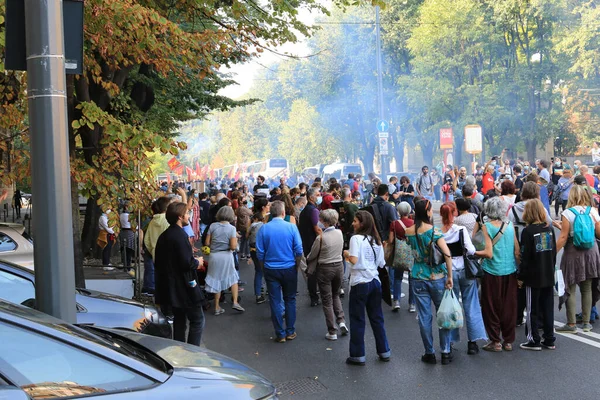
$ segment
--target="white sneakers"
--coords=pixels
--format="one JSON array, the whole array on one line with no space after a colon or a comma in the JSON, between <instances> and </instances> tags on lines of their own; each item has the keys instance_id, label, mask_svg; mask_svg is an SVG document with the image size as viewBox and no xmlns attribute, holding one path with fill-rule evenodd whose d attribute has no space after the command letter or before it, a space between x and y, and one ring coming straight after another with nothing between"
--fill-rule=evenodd
<instances>
[{"instance_id":1,"label":"white sneakers","mask_svg":"<svg viewBox=\"0 0 600 400\"><path fill-rule=\"evenodd\" d=\"M331 334L327 333L325 336L327 340L331 340L332 341L337 340L337 334Z\"/></svg>"},{"instance_id":2,"label":"white sneakers","mask_svg":"<svg viewBox=\"0 0 600 400\"><path fill-rule=\"evenodd\" d=\"M409 307L409 312L411 313L415 313L416 311L416 306L415 304L411 304Z\"/></svg>"},{"instance_id":3,"label":"white sneakers","mask_svg":"<svg viewBox=\"0 0 600 400\"><path fill-rule=\"evenodd\" d=\"M342 336L346 336L349 332L349 330L345 323L344 324L343 322L339 324L339 329L341 333Z\"/></svg>"},{"instance_id":4,"label":"white sneakers","mask_svg":"<svg viewBox=\"0 0 600 400\"><path fill-rule=\"evenodd\" d=\"M395 300L393 303L392 311L396 312L401 309L400 304L400 300Z\"/></svg>"}]
</instances>

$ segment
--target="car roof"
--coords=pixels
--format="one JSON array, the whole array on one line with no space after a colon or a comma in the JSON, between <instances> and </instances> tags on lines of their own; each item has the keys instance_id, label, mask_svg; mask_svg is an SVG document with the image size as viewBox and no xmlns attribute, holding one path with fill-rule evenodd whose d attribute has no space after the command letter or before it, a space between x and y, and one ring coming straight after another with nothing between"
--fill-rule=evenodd
<instances>
[{"instance_id":1,"label":"car roof","mask_svg":"<svg viewBox=\"0 0 600 400\"><path fill-rule=\"evenodd\" d=\"M146 364L111 349L106 345L99 344L102 342L107 343L105 340L87 331L77 327L57 318L28 307L11 303L7 301L0 299L0 320L43 335L48 336L56 340L62 341L103 358L107 358L127 368L132 369L155 380L162 382L166 381L170 377L163 372L151 367Z\"/></svg>"},{"instance_id":2,"label":"car roof","mask_svg":"<svg viewBox=\"0 0 600 400\"><path fill-rule=\"evenodd\" d=\"M0 265L2 265L8 267L7 269L11 270L11 272L16 272L19 276L33 277L33 281L35 279L35 275L34 271L26 267L13 263L9 261L0 259Z\"/></svg>"},{"instance_id":3,"label":"car roof","mask_svg":"<svg viewBox=\"0 0 600 400\"><path fill-rule=\"evenodd\" d=\"M18 223L14 223L0 222L0 229L4 228L6 229L7 228L13 230L22 235L25 230L25 229L24 225Z\"/></svg>"}]
</instances>

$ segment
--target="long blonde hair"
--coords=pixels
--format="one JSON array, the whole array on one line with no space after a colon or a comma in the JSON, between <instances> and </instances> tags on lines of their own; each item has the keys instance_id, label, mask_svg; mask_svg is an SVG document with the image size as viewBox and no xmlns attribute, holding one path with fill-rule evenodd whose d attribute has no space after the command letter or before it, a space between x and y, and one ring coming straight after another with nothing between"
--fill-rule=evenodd
<instances>
[{"instance_id":1,"label":"long blonde hair","mask_svg":"<svg viewBox=\"0 0 600 400\"><path fill-rule=\"evenodd\" d=\"M567 208L578 206L588 207L589 206L593 206L593 199L590 191L585 186L574 184L571 189L569 195L568 199Z\"/></svg>"}]
</instances>

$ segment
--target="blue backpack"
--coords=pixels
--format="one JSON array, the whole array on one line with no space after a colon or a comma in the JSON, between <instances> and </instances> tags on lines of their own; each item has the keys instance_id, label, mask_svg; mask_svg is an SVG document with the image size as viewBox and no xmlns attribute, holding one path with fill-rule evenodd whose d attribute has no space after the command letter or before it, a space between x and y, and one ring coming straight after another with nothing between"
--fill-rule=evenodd
<instances>
[{"instance_id":1,"label":"blue backpack","mask_svg":"<svg viewBox=\"0 0 600 400\"><path fill-rule=\"evenodd\" d=\"M575 216L573 224L573 243L576 248L583 249L589 249L593 247L595 242L595 232L593 219L590 215L591 207L588 206L585 212L580 212L574 208L568 208Z\"/></svg>"}]
</instances>

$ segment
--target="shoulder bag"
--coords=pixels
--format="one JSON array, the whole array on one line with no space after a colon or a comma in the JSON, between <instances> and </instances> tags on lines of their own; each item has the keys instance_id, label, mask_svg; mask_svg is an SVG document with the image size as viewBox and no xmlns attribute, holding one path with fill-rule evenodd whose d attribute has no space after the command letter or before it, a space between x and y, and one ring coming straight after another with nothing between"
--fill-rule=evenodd
<instances>
[{"instance_id":1,"label":"shoulder bag","mask_svg":"<svg viewBox=\"0 0 600 400\"><path fill-rule=\"evenodd\" d=\"M306 273L307 275L311 275L316 271L318 264L318 260L320 256L321 250L322 248L323 236L322 233L319 237L320 241L319 246L319 250L317 254L317 257L311 260L307 263Z\"/></svg>"},{"instance_id":2,"label":"shoulder bag","mask_svg":"<svg viewBox=\"0 0 600 400\"><path fill-rule=\"evenodd\" d=\"M468 279L472 279L479 278L483 277L483 270L480 261L476 256L472 255L468 255L464 243L464 232L462 228L459 233L460 240L463 251L463 258L464 262L465 274Z\"/></svg>"},{"instance_id":3,"label":"shoulder bag","mask_svg":"<svg viewBox=\"0 0 600 400\"><path fill-rule=\"evenodd\" d=\"M432 223L432 230L431 241L429 245L429 253L428 266L433 267L439 265L445 262L445 255L437 244L435 240L434 241L435 235L435 227ZM452 257L449 254L448 257Z\"/></svg>"},{"instance_id":4,"label":"shoulder bag","mask_svg":"<svg viewBox=\"0 0 600 400\"><path fill-rule=\"evenodd\" d=\"M389 273L385 267L381 267L377 266L377 269L381 285L382 295L382 300L391 307L392 301L390 281ZM373 251L375 265L377 262L377 255L371 242L366 235L364 240L367 240Z\"/></svg>"},{"instance_id":5,"label":"shoulder bag","mask_svg":"<svg viewBox=\"0 0 600 400\"><path fill-rule=\"evenodd\" d=\"M399 269L403 271L410 271L414 262L414 257L412 249L406 241L395 238L394 243L395 241L394 249L393 260L392 264L393 268ZM406 233L406 227L402 221L398 220L404 230Z\"/></svg>"}]
</instances>

